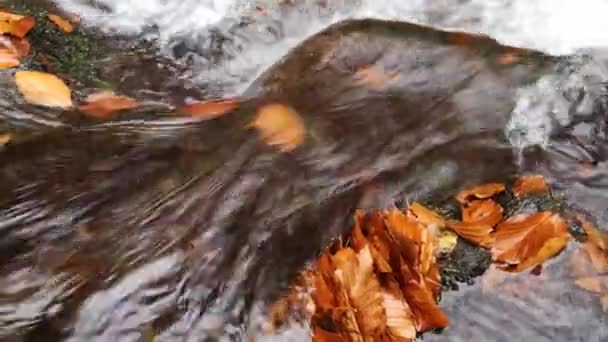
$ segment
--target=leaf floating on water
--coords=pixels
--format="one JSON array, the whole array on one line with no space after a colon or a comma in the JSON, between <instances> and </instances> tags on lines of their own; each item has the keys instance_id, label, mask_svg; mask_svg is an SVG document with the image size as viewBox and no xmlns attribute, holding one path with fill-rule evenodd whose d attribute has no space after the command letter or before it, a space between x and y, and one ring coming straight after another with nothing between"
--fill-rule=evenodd
<instances>
[{"instance_id":1,"label":"leaf floating on water","mask_svg":"<svg viewBox=\"0 0 608 342\"><path fill-rule=\"evenodd\" d=\"M559 253L567 244L570 239L567 224L559 215L548 212L543 212L534 214L521 214L512 217L498 225L494 234L496 240L492 250L493 260L515 267L511 270L518 272L540 264Z\"/></svg>"},{"instance_id":2,"label":"leaf floating on water","mask_svg":"<svg viewBox=\"0 0 608 342\"><path fill-rule=\"evenodd\" d=\"M67 85L60 79L56 76L48 73L36 71L18 71L15 75L15 81L19 91L27 102L31 104L49 107L68 108L72 106L71 91Z\"/></svg>"},{"instance_id":3,"label":"leaf floating on water","mask_svg":"<svg viewBox=\"0 0 608 342\"><path fill-rule=\"evenodd\" d=\"M223 115L229 112L233 111L238 107L239 103L237 100L210 100L212 101L195 102L185 105L180 108L180 112L188 115L206 120L215 118Z\"/></svg>"},{"instance_id":4,"label":"leaf floating on water","mask_svg":"<svg viewBox=\"0 0 608 342\"><path fill-rule=\"evenodd\" d=\"M263 140L269 145L274 146L278 146L282 152L287 152L292 151L302 144L305 138L305 127L303 121L297 113L287 106L280 104L272 104L261 107L258 111L256 119L250 124L258 130Z\"/></svg>"},{"instance_id":5,"label":"leaf floating on water","mask_svg":"<svg viewBox=\"0 0 608 342\"><path fill-rule=\"evenodd\" d=\"M0 133L0 147L7 144L8 143L12 140L12 135L9 133Z\"/></svg>"},{"instance_id":6,"label":"leaf floating on water","mask_svg":"<svg viewBox=\"0 0 608 342\"><path fill-rule=\"evenodd\" d=\"M543 193L548 191L548 187L545 178L541 175L529 175L518 178L515 182L513 186L513 194L518 197L522 197L527 195L539 193Z\"/></svg>"},{"instance_id":7,"label":"leaf floating on water","mask_svg":"<svg viewBox=\"0 0 608 342\"><path fill-rule=\"evenodd\" d=\"M48 14L47 16L50 21L55 25L62 31L66 33L71 33L74 31L74 27L70 21L65 19L58 15L54 14Z\"/></svg>"},{"instance_id":8,"label":"leaf floating on water","mask_svg":"<svg viewBox=\"0 0 608 342\"><path fill-rule=\"evenodd\" d=\"M505 185L501 183L487 183L487 184L471 187L464 190L460 192L456 195L456 199L461 203L465 203L471 199L484 199L489 198L501 193L505 190Z\"/></svg>"},{"instance_id":9,"label":"leaf floating on water","mask_svg":"<svg viewBox=\"0 0 608 342\"><path fill-rule=\"evenodd\" d=\"M78 106L78 109L85 114L92 117L100 119L106 119L116 112L124 110L137 109L140 105L138 102L130 97L118 95L110 91L103 91L88 96L85 100L86 104Z\"/></svg>"},{"instance_id":10,"label":"leaf floating on water","mask_svg":"<svg viewBox=\"0 0 608 342\"><path fill-rule=\"evenodd\" d=\"M400 79L400 75L399 71L386 71L383 67L375 65L370 66L366 67L360 69L354 74L355 84L359 86L365 86L373 90L380 91L384 90L394 83Z\"/></svg>"}]
</instances>

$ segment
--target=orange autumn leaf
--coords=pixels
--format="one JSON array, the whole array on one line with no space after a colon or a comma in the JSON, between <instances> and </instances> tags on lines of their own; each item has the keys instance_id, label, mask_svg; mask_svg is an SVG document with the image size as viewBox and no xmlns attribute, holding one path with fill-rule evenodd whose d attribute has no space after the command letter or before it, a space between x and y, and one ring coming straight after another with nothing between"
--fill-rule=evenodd
<instances>
[{"instance_id":1,"label":"orange autumn leaf","mask_svg":"<svg viewBox=\"0 0 608 342\"><path fill-rule=\"evenodd\" d=\"M0 146L4 145L8 143L12 140L12 135L9 133L1 133L0 136Z\"/></svg>"},{"instance_id":2,"label":"orange autumn leaf","mask_svg":"<svg viewBox=\"0 0 608 342\"><path fill-rule=\"evenodd\" d=\"M421 223L426 226L434 226L440 228L446 227L446 220L434 211L428 208L417 202L415 202L408 206L408 212L415 216L417 220Z\"/></svg>"},{"instance_id":3,"label":"orange autumn leaf","mask_svg":"<svg viewBox=\"0 0 608 342\"><path fill-rule=\"evenodd\" d=\"M24 38L35 25L35 19L30 16L22 16L4 12L0 13L0 34L6 34L11 35L18 38Z\"/></svg>"},{"instance_id":4,"label":"orange autumn leaf","mask_svg":"<svg viewBox=\"0 0 608 342\"><path fill-rule=\"evenodd\" d=\"M559 215L549 212L543 212L534 214L522 214L511 217L497 226L494 235L495 241L492 251L493 259L498 262L507 264L515 267L514 271L518 272L540 264L559 253L566 245L570 238L566 222Z\"/></svg>"},{"instance_id":5,"label":"orange autumn leaf","mask_svg":"<svg viewBox=\"0 0 608 342\"><path fill-rule=\"evenodd\" d=\"M380 284L373 271L373 261L371 253L367 246L358 253L349 248L342 249L332 256L336 269L334 273L336 279L346 291L351 306L355 309L354 312L359 331L364 341L373 341L375 336L380 336L386 328L386 313L383 305L384 301Z\"/></svg>"},{"instance_id":6,"label":"orange autumn leaf","mask_svg":"<svg viewBox=\"0 0 608 342\"><path fill-rule=\"evenodd\" d=\"M85 104L78 106L78 110L89 116L100 119L106 119L116 112L124 110L137 109L140 105L139 103L130 97L117 95L110 91L102 91L88 96L85 100Z\"/></svg>"},{"instance_id":7,"label":"orange autumn leaf","mask_svg":"<svg viewBox=\"0 0 608 342\"><path fill-rule=\"evenodd\" d=\"M338 333L330 332L325 330L318 326L314 326L312 334L312 342L350 342L348 338Z\"/></svg>"},{"instance_id":8,"label":"orange autumn leaf","mask_svg":"<svg viewBox=\"0 0 608 342\"><path fill-rule=\"evenodd\" d=\"M402 293L396 280L392 279L391 278L382 294L383 300L383 304L386 314L386 320L387 334L390 338L391 341L412 341L417 335L413 314Z\"/></svg>"},{"instance_id":9,"label":"orange autumn leaf","mask_svg":"<svg viewBox=\"0 0 608 342\"><path fill-rule=\"evenodd\" d=\"M452 220L448 222L448 226L461 237L479 246L489 248L495 242L492 233L495 225L502 220L503 208L492 199L487 199L483 200L474 200L462 209L462 222Z\"/></svg>"},{"instance_id":10,"label":"orange autumn leaf","mask_svg":"<svg viewBox=\"0 0 608 342\"><path fill-rule=\"evenodd\" d=\"M513 186L513 194L518 197L538 193L542 193L548 191L548 187L545 178L541 175L530 175L521 177L516 180Z\"/></svg>"},{"instance_id":11,"label":"orange autumn leaf","mask_svg":"<svg viewBox=\"0 0 608 342\"><path fill-rule=\"evenodd\" d=\"M36 71L18 71L15 75L15 81L19 91L27 102L36 105L49 107L68 108L72 106L71 91L65 83L56 76L48 73Z\"/></svg>"},{"instance_id":12,"label":"orange autumn leaf","mask_svg":"<svg viewBox=\"0 0 608 342\"><path fill-rule=\"evenodd\" d=\"M433 329L439 328L439 329L447 327L448 323L448 318L436 302L433 292L420 280L410 279L403 287L403 292L406 299L413 314L417 332L424 332Z\"/></svg>"},{"instance_id":13,"label":"orange autumn leaf","mask_svg":"<svg viewBox=\"0 0 608 342\"><path fill-rule=\"evenodd\" d=\"M261 107L257 112L256 118L251 124L252 127L256 128L265 142L269 145L274 146L278 146L282 152L287 152L292 151L302 144L305 138L305 127L303 121L297 113L286 105L278 104L272 104Z\"/></svg>"},{"instance_id":14,"label":"orange autumn leaf","mask_svg":"<svg viewBox=\"0 0 608 342\"><path fill-rule=\"evenodd\" d=\"M584 245L573 253L571 261L572 270L575 277L574 283L581 288L596 295L599 295L603 310L608 312L608 254L603 251L593 242L588 240Z\"/></svg>"},{"instance_id":15,"label":"orange autumn leaf","mask_svg":"<svg viewBox=\"0 0 608 342\"><path fill-rule=\"evenodd\" d=\"M215 118L223 115L229 112L233 111L237 108L239 104L237 100L232 100L229 99L225 100L214 100L190 103L185 105L180 108L180 112L189 115L193 117L204 119L206 120Z\"/></svg>"},{"instance_id":16,"label":"orange autumn leaf","mask_svg":"<svg viewBox=\"0 0 608 342\"><path fill-rule=\"evenodd\" d=\"M71 33L74 31L74 27L70 21L65 19L58 15L54 14L47 14L48 19L62 31L66 33Z\"/></svg>"},{"instance_id":17,"label":"orange autumn leaf","mask_svg":"<svg viewBox=\"0 0 608 342\"><path fill-rule=\"evenodd\" d=\"M360 69L354 74L355 84L359 86L365 86L373 90L381 91L385 89L400 79L399 71L392 71L388 72L381 66L375 65L370 66L366 67Z\"/></svg>"},{"instance_id":18,"label":"orange autumn leaf","mask_svg":"<svg viewBox=\"0 0 608 342\"><path fill-rule=\"evenodd\" d=\"M506 187L501 183L488 183L481 185L467 188L457 194L456 197L457 200L462 203L466 203L470 199L484 199L492 197L504 191Z\"/></svg>"}]
</instances>

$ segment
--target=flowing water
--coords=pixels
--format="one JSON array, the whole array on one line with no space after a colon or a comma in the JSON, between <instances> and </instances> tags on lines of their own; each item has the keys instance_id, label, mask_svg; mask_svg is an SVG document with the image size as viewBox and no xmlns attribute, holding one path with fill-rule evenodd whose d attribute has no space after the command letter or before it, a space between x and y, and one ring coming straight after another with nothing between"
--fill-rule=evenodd
<instances>
[{"instance_id":1,"label":"flowing water","mask_svg":"<svg viewBox=\"0 0 608 342\"><path fill-rule=\"evenodd\" d=\"M263 305L285 286L284 282L329 239L347 227L353 207L383 207L491 179L501 179L523 171L542 172L574 205L590 213L600 225L608 225L608 130L605 83L608 78L607 2L600 0L484 0L303 0L299 1L177 0L55 0L61 8L80 15L84 24L112 35L126 35L128 40L152 42L170 67L159 66L155 58L144 64L137 56L124 65L108 62L107 73L120 75L121 90L146 102L153 111L166 111L185 98L211 96L245 96L243 112L268 99L283 99L309 117L316 133L313 144L291 158L261 148L254 134L235 129L243 119L229 117L199 127L186 119L148 120L144 117L76 128L55 113L21 103L12 87L0 96L1 117L15 127L48 132L42 140L25 141L22 149L8 149L0 158L5 168L0 185L0 233L0 337L10 341L149 341L186 341L243 339L245 335L261 340L307 340L307 331L296 324L278 337L256 336ZM452 321L443 335L426 335L424 339L434 341L607 341L606 317L594 297L569 285L568 251L545 268L542 281L528 274L514 277L495 290L482 290L478 284L445 294L441 303ZM350 63L353 55L382 55L376 63L395 66L405 76L396 83L399 89L414 90L408 99L372 96L346 88L339 79L316 68L322 61L290 64L290 56L306 55L310 49L291 50L309 37L335 23L352 18L374 18L419 23L443 29L486 34L504 44L533 49L552 55L534 65L504 70L482 59L444 48L438 43L399 43L381 38L392 28L378 28L380 39L348 38L336 58ZM420 73L407 48L422 55L428 63ZM373 180L382 191L358 191ZM402 108L422 108L418 114L407 110L408 120L402 119ZM10 84L10 74L2 74L1 84ZM495 139L504 133L510 144ZM491 43L487 57L497 49ZM428 93L442 97L430 101Z\"/></svg>"}]
</instances>

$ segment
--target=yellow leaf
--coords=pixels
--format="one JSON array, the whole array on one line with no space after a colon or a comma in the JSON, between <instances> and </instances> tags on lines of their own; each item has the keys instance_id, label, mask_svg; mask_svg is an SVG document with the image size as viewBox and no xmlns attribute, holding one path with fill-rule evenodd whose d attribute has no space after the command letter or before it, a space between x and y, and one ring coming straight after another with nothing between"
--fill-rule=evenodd
<instances>
[{"instance_id":1,"label":"yellow leaf","mask_svg":"<svg viewBox=\"0 0 608 342\"><path fill-rule=\"evenodd\" d=\"M20 63L19 59L16 53L13 51L9 49L5 48L0 48L0 69L4 69L11 68L18 66Z\"/></svg>"},{"instance_id":2,"label":"yellow leaf","mask_svg":"<svg viewBox=\"0 0 608 342\"><path fill-rule=\"evenodd\" d=\"M49 14L47 15L50 21L54 24L62 31L66 33L70 33L74 31L74 28L71 22L65 19L58 15L54 14Z\"/></svg>"},{"instance_id":3,"label":"yellow leaf","mask_svg":"<svg viewBox=\"0 0 608 342\"><path fill-rule=\"evenodd\" d=\"M23 16L7 14L3 12L4 14L0 15L0 34L6 34L11 35L18 38L24 38L35 25L35 19L30 16Z\"/></svg>"},{"instance_id":4,"label":"yellow leaf","mask_svg":"<svg viewBox=\"0 0 608 342\"><path fill-rule=\"evenodd\" d=\"M54 75L48 73L36 71L18 71L15 75L15 79L18 89L27 102L36 105L51 107L68 108L72 106L71 91L63 81Z\"/></svg>"},{"instance_id":5,"label":"yellow leaf","mask_svg":"<svg viewBox=\"0 0 608 342\"><path fill-rule=\"evenodd\" d=\"M258 130L263 140L269 145L279 147L281 151L286 152L294 150L304 142L305 136L305 127L303 121L297 113L285 105L279 104L272 104L264 106L258 110L256 118L251 125Z\"/></svg>"}]
</instances>

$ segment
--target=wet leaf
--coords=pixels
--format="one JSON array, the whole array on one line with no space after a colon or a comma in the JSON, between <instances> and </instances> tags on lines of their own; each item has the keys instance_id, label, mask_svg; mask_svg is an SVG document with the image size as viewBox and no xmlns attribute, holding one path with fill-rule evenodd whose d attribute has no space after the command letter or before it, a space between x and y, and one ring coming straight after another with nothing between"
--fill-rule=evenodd
<instances>
[{"instance_id":1,"label":"wet leaf","mask_svg":"<svg viewBox=\"0 0 608 342\"><path fill-rule=\"evenodd\" d=\"M48 73L36 71L18 71L15 75L15 81L19 91L27 102L36 105L49 107L68 108L72 106L71 91L65 83L56 76Z\"/></svg>"},{"instance_id":2,"label":"wet leaf","mask_svg":"<svg viewBox=\"0 0 608 342\"><path fill-rule=\"evenodd\" d=\"M381 66L375 65L370 66L366 67L360 69L354 74L355 84L359 86L365 86L373 90L380 91L384 90L394 83L400 79L400 75L399 71L387 71Z\"/></svg>"},{"instance_id":3,"label":"wet leaf","mask_svg":"<svg viewBox=\"0 0 608 342\"><path fill-rule=\"evenodd\" d=\"M506 190L504 184L498 183L488 183L486 184L472 187L465 189L457 194L456 198L459 202L464 203L471 199L484 199L492 197Z\"/></svg>"},{"instance_id":4,"label":"wet leaf","mask_svg":"<svg viewBox=\"0 0 608 342\"><path fill-rule=\"evenodd\" d=\"M139 108L140 104L130 97L117 95L110 91L103 91L88 96L85 100L86 104L78 106L78 110L89 116L100 119L107 119L113 114L119 111Z\"/></svg>"},{"instance_id":5,"label":"wet leaf","mask_svg":"<svg viewBox=\"0 0 608 342\"><path fill-rule=\"evenodd\" d=\"M403 286L403 292L406 299L413 314L417 332L424 332L432 329L443 328L447 327L448 323L448 318L438 305L435 299L434 294L424 282L423 280L417 280L411 279Z\"/></svg>"},{"instance_id":6,"label":"wet leaf","mask_svg":"<svg viewBox=\"0 0 608 342\"><path fill-rule=\"evenodd\" d=\"M548 187L545 178L541 175L530 175L518 178L515 182L512 190L514 195L518 197L522 197L528 195L538 193L543 193L548 191Z\"/></svg>"},{"instance_id":7,"label":"wet leaf","mask_svg":"<svg viewBox=\"0 0 608 342\"><path fill-rule=\"evenodd\" d=\"M401 339L408 341L416 337L416 329L413 320L412 313L406 301L401 296L401 292L396 292L396 294L392 294L386 291L382 293L383 299L383 304L386 314L386 323L389 333L392 338L391 340L395 340L399 341Z\"/></svg>"},{"instance_id":8,"label":"wet leaf","mask_svg":"<svg viewBox=\"0 0 608 342\"><path fill-rule=\"evenodd\" d=\"M7 144L8 143L12 140L12 135L9 133L0 133L0 147Z\"/></svg>"},{"instance_id":9,"label":"wet leaf","mask_svg":"<svg viewBox=\"0 0 608 342\"><path fill-rule=\"evenodd\" d=\"M181 107L180 112L191 116L207 120L208 119L212 119L223 115L229 112L233 111L238 107L239 103L237 100L210 100L212 101L195 102L185 105Z\"/></svg>"},{"instance_id":10,"label":"wet leaf","mask_svg":"<svg viewBox=\"0 0 608 342\"><path fill-rule=\"evenodd\" d=\"M292 151L303 143L305 138L305 127L303 121L297 113L285 105L279 104L270 104L262 107L258 110L256 118L252 123L251 126L256 128L259 132L263 140L269 145L274 146L278 146L281 151L286 152Z\"/></svg>"},{"instance_id":11,"label":"wet leaf","mask_svg":"<svg viewBox=\"0 0 608 342\"><path fill-rule=\"evenodd\" d=\"M66 33L71 33L74 31L74 27L70 21L65 19L58 15L54 14L48 14L47 16L50 21L55 25L62 31Z\"/></svg>"},{"instance_id":12,"label":"wet leaf","mask_svg":"<svg viewBox=\"0 0 608 342\"><path fill-rule=\"evenodd\" d=\"M543 212L534 214L521 214L512 217L498 225L494 234L495 242L492 250L493 260L515 267L514 271L520 271L540 264L559 253L567 244L570 239L566 222L559 215L549 212Z\"/></svg>"},{"instance_id":13,"label":"wet leaf","mask_svg":"<svg viewBox=\"0 0 608 342\"><path fill-rule=\"evenodd\" d=\"M0 13L0 34L6 34L11 35L18 38L24 38L35 25L35 19L30 16L22 16L4 12Z\"/></svg>"},{"instance_id":14,"label":"wet leaf","mask_svg":"<svg viewBox=\"0 0 608 342\"><path fill-rule=\"evenodd\" d=\"M313 341L314 342L350 342L348 338L347 337L337 333L327 331L316 325L313 329L313 335L312 333Z\"/></svg>"},{"instance_id":15,"label":"wet leaf","mask_svg":"<svg viewBox=\"0 0 608 342\"><path fill-rule=\"evenodd\" d=\"M373 341L375 336L380 336L384 331L386 327L386 313L383 305L384 301L380 284L373 272L373 261L371 253L368 247L364 247L359 253L355 253L353 249L347 248L343 249L337 252L332 258L336 268L334 273L337 280L346 290L351 305L354 309L358 327L362 336L365 341Z\"/></svg>"},{"instance_id":16,"label":"wet leaf","mask_svg":"<svg viewBox=\"0 0 608 342\"><path fill-rule=\"evenodd\" d=\"M452 220L448 222L448 226L456 232L461 237L479 246L490 248L494 242L492 234L495 225L502 220L503 208L497 203L489 198L484 200L474 200L462 209L462 222Z\"/></svg>"},{"instance_id":17,"label":"wet leaf","mask_svg":"<svg viewBox=\"0 0 608 342\"><path fill-rule=\"evenodd\" d=\"M409 212L414 215L419 222L426 226L434 226L440 228L446 227L446 222L444 218L434 211L428 208L417 202L414 202L408 206Z\"/></svg>"},{"instance_id":18,"label":"wet leaf","mask_svg":"<svg viewBox=\"0 0 608 342\"><path fill-rule=\"evenodd\" d=\"M608 299L608 254L603 252L599 247L592 242L588 241L582 247L574 251L571 261L572 270L575 278L574 283L580 288L599 296L604 311L608 312L608 306L606 306Z\"/></svg>"}]
</instances>

